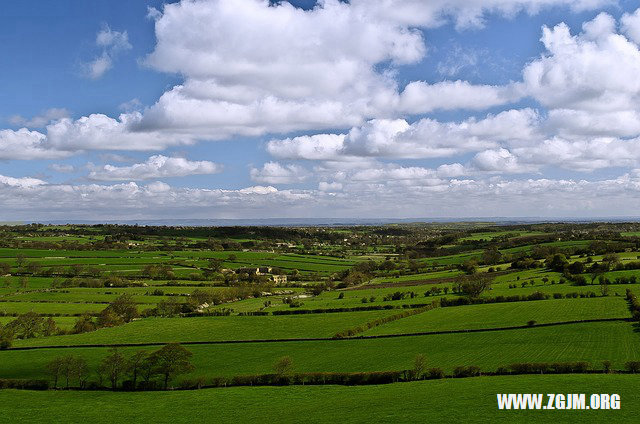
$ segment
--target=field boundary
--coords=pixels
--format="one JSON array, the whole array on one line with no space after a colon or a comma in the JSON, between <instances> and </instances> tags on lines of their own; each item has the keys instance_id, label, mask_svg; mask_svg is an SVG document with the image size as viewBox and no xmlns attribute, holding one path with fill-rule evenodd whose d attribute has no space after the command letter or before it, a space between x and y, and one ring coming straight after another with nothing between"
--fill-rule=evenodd
<instances>
[{"instance_id":1,"label":"field boundary","mask_svg":"<svg viewBox=\"0 0 640 424\"><path fill-rule=\"evenodd\" d=\"M358 336L338 338L331 337L313 338L293 338L271 339L229 340L205 341L191 341L177 342L183 345L212 345L235 344L266 343L301 342L326 341L342 341L408 337L470 333L516 330L586 323L607 322L634 322L633 318L602 318L598 319L577 320L516 326L496 327L480 329L466 329L434 331L407 333L378 335ZM66 349L89 348L132 347L165 346L168 342L163 342L124 343L104 344L60 345L34 346L27 346L11 347L3 351L20 351L46 349Z\"/></svg>"}]
</instances>

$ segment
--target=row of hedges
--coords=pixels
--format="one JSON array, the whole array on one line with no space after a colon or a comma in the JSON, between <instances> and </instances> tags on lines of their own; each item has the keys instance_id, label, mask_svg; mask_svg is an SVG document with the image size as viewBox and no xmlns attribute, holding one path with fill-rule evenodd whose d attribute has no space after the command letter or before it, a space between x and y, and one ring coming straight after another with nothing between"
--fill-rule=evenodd
<instances>
[{"instance_id":1,"label":"row of hedges","mask_svg":"<svg viewBox=\"0 0 640 424\"><path fill-rule=\"evenodd\" d=\"M387 305L372 305L370 306L349 307L335 308L307 309L281 310L277 310L272 312L273 315L285 315L306 314L329 313L349 312L360 311L388 310L401 308L401 306Z\"/></svg>"},{"instance_id":2,"label":"row of hedges","mask_svg":"<svg viewBox=\"0 0 640 424\"><path fill-rule=\"evenodd\" d=\"M585 373L591 368L591 364L584 361L579 361L577 362L527 363L514 363L506 367L502 367L497 370L496 374L556 374L579 373Z\"/></svg>"},{"instance_id":3,"label":"row of hedges","mask_svg":"<svg viewBox=\"0 0 640 424\"><path fill-rule=\"evenodd\" d=\"M19 379L0 379L0 389L13 389L36 390L45 390L49 389L49 382L45 380Z\"/></svg>"},{"instance_id":4,"label":"row of hedges","mask_svg":"<svg viewBox=\"0 0 640 424\"><path fill-rule=\"evenodd\" d=\"M419 314L430 310L438 306L438 302L434 301L431 305L415 309L409 310L389 316L376 319L355 327L341 331L335 334L332 338L341 338L350 337L368 330L375 327L407 317Z\"/></svg>"},{"instance_id":5,"label":"row of hedges","mask_svg":"<svg viewBox=\"0 0 640 424\"><path fill-rule=\"evenodd\" d=\"M552 295L537 291L528 295L517 295L473 298L467 297L461 297L452 299L442 298L440 301L440 307L460 306L475 304L503 303L512 302L547 300L553 297L554 299L571 298L575 298L579 297L584 298L592 298L597 296L593 291L585 292L575 292L563 294L561 293L555 293Z\"/></svg>"},{"instance_id":6,"label":"row of hedges","mask_svg":"<svg viewBox=\"0 0 640 424\"><path fill-rule=\"evenodd\" d=\"M640 321L640 300L639 302L636 296L630 289L626 289L626 299L627 299L629 303L629 307L631 311L632 315L634 319Z\"/></svg>"}]
</instances>

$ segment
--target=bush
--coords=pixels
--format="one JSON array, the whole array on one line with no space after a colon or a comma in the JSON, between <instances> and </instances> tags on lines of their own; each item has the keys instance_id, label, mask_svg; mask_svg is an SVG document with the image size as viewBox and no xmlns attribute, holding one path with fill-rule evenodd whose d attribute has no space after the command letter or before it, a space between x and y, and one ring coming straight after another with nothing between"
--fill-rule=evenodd
<instances>
[{"instance_id":1,"label":"bush","mask_svg":"<svg viewBox=\"0 0 640 424\"><path fill-rule=\"evenodd\" d=\"M640 371L640 361L630 361L625 364L625 369L631 373L639 373Z\"/></svg>"},{"instance_id":2,"label":"bush","mask_svg":"<svg viewBox=\"0 0 640 424\"><path fill-rule=\"evenodd\" d=\"M441 379L445 377L444 371L440 368L431 368L427 370L426 377L428 379Z\"/></svg>"},{"instance_id":3,"label":"bush","mask_svg":"<svg viewBox=\"0 0 640 424\"><path fill-rule=\"evenodd\" d=\"M35 390L49 390L49 382L45 380L19 379L0 379L0 389L12 389Z\"/></svg>"},{"instance_id":4,"label":"bush","mask_svg":"<svg viewBox=\"0 0 640 424\"><path fill-rule=\"evenodd\" d=\"M468 366L459 366L454 369L454 374L453 372L454 377L458 378L467 377L479 376L481 372L479 367L472 365Z\"/></svg>"}]
</instances>

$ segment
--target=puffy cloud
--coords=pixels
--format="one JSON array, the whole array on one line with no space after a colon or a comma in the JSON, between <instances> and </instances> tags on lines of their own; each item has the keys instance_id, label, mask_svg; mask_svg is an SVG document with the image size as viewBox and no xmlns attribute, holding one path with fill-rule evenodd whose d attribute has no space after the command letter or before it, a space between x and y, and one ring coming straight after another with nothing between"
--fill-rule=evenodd
<instances>
[{"instance_id":1,"label":"puffy cloud","mask_svg":"<svg viewBox=\"0 0 640 424\"><path fill-rule=\"evenodd\" d=\"M267 145L267 151L277 158L319 160L351 160L355 157L423 158L448 157L457 154L498 147L501 142L519 143L523 141L539 139L538 129L540 118L537 112L531 109L505 111L495 115L490 115L480 120L472 118L459 122L441 122L427 118L419 120L411 124L404 120L389 120L381 119L369 121L365 125L352 128L348 134L322 134L270 141Z\"/></svg>"},{"instance_id":2,"label":"puffy cloud","mask_svg":"<svg viewBox=\"0 0 640 424\"><path fill-rule=\"evenodd\" d=\"M108 70L112 68L115 57L121 52L131 49L132 47L128 40L128 36L127 31L121 32L112 30L109 26L105 25L96 35L96 45L102 49L101 54L83 65L85 74L88 78L95 79L101 78Z\"/></svg>"},{"instance_id":3,"label":"puffy cloud","mask_svg":"<svg viewBox=\"0 0 640 424\"><path fill-rule=\"evenodd\" d=\"M336 182L332 182L320 181L318 187L319 191L330 192L341 191L343 186L342 183Z\"/></svg>"},{"instance_id":4,"label":"puffy cloud","mask_svg":"<svg viewBox=\"0 0 640 424\"><path fill-rule=\"evenodd\" d=\"M297 165L285 165L275 162L268 162L263 165L262 169L251 168L250 174L253 181L262 183L273 184L288 184L301 182L305 180L309 177L309 172L305 169Z\"/></svg>"},{"instance_id":5,"label":"puffy cloud","mask_svg":"<svg viewBox=\"0 0 640 424\"><path fill-rule=\"evenodd\" d=\"M150 157L146 162L120 167L108 165L95 169L90 172L88 177L93 180L107 181L136 180L144 180L173 177L181 177L191 175L220 173L223 166L209 161L190 161L186 159L177 157L168 157L161 155L156 155Z\"/></svg>"},{"instance_id":6,"label":"puffy cloud","mask_svg":"<svg viewBox=\"0 0 640 424\"><path fill-rule=\"evenodd\" d=\"M458 29L484 27L486 14L495 14L507 17L512 17L521 12L525 12L531 15L536 14L542 9L556 6L567 6L576 12L595 9L610 4L615 4L616 0L431 0L427 2L420 0L385 0L374 2L360 0L351 2L360 7L367 8L381 19L391 19L403 24L427 27L437 27L452 19Z\"/></svg>"},{"instance_id":7,"label":"puffy cloud","mask_svg":"<svg viewBox=\"0 0 640 424\"><path fill-rule=\"evenodd\" d=\"M32 188L46 184L46 182L42 180L34 178L27 177L17 178L0 175L0 188L6 188L8 187L24 189Z\"/></svg>"},{"instance_id":8,"label":"puffy cloud","mask_svg":"<svg viewBox=\"0 0 640 424\"><path fill-rule=\"evenodd\" d=\"M530 172L535 169L530 166L525 166L521 164L516 156L506 149L500 148L501 149L488 150L481 152L475 155L472 161L474 167L481 171L504 173L523 173Z\"/></svg>"},{"instance_id":9,"label":"puffy cloud","mask_svg":"<svg viewBox=\"0 0 640 424\"><path fill-rule=\"evenodd\" d=\"M66 151L97 150L128 150L137 151L162 150L172 145L191 144L194 140L193 136L161 131L147 131L137 130L137 126L142 118L141 114L136 112L121 114L118 120L102 114L94 114L74 120L66 118L55 122L47 126L46 143L49 148Z\"/></svg>"},{"instance_id":10,"label":"puffy cloud","mask_svg":"<svg viewBox=\"0 0 640 424\"><path fill-rule=\"evenodd\" d=\"M637 109L640 91L640 82L636 77L640 71L640 51L637 46L622 35L615 32L615 21L609 15L602 13L593 20L584 24L582 33L572 36L568 27L564 22L552 28L544 27L541 40L547 50L546 54L531 63L524 69L523 74L526 90L545 106L554 109L564 109L581 110L597 113Z\"/></svg>"},{"instance_id":11,"label":"puffy cloud","mask_svg":"<svg viewBox=\"0 0 640 424\"><path fill-rule=\"evenodd\" d=\"M14 125L27 127L30 128L41 128L45 126L53 121L68 117L69 113L66 109L62 108L52 108L45 111L40 115L35 116L29 119L23 117L19 115L15 115L9 118L9 122Z\"/></svg>"},{"instance_id":12,"label":"puffy cloud","mask_svg":"<svg viewBox=\"0 0 640 424\"><path fill-rule=\"evenodd\" d=\"M623 33L627 35L627 37L633 41L637 44L640 44L640 9L637 9L633 14L625 13L621 19L621 24Z\"/></svg>"},{"instance_id":13,"label":"puffy cloud","mask_svg":"<svg viewBox=\"0 0 640 424\"><path fill-rule=\"evenodd\" d=\"M401 95L398 109L404 112L415 114L426 113L439 109L443 110L462 109L481 110L494 106L506 104L520 99L524 94L519 84L512 84L507 86L473 85L465 81L447 81L431 84L420 81L408 83Z\"/></svg>"},{"instance_id":14,"label":"puffy cloud","mask_svg":"<svg viewBox=\"0 0 640 424\"><path fill-rule=\"evenodd\" d=\"M568 140L558 137L554 137L527 147L514 148L513 153L522 161L527 163L559 167L581 171L592 171L598 169L610 167L633 167L640 166L640 139L623 140L603 137L590 139Z\"/></svg>"},{"instance_id":15,"label":"puffy cloud","mask_svg":"<svg viewBox=\"0 0 640 424\"><path fill-rule=\"evenodd\" d=\"M18 130L0 130L0 159L15 159L20 160L43 159L54 159L68 156L70 152L58 151L54 149L49 149L46 143L46 136L39 132L23 128Z\"/></svg>"}]
</instances>

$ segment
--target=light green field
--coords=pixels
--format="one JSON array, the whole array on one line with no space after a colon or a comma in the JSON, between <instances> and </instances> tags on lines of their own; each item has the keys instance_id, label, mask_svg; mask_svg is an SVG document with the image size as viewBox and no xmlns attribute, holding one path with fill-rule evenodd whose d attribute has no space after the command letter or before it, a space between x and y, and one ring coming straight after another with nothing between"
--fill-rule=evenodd
<instances>
[{"instance_id":1,"label":"light green field","mask_svg":"<svg viewBox=\"0 0 640 424\"><path fill-rule=\"evenodd\" d=\"M239 387L193 391L146 392L80 392L66 391L44 392L5 390L0 392L0 423L26 422L31 423L67 422L72 423L97 423L165 422L190 424L197 422L258 423L267 421L285 423L325 423L330 422L353 423L447 422L470 423L505 422L531 423L548 422L577 423L609 423L636 422L640 400L636 394L640 377L635 375L526 375L437 380L389 385L348 387L340 386ZM496 393L586 393L588 398L593 393L620 394L621 410L553 410L501 411L497 409Z\"/></svg>"},{"instance_id":2,"label":"light green field","mask_svg":"<svg viewBox=\"0 0 640 424\"><path fill-rule=\"evenodd\" d=\"M581 299L566 299L474 305L439 308L391 322L366 331L364 335L397 334L419 332L469 329L490 328L526 325L528 321L533 320L539 323L546 323L589 319L612 318L625 318L631 316L625 301L619 297L601 297Z\"/></svg>"},{"instance_id":3,"label":"light green field","mask_svg":"<svg viewBox=\"0 0 640 424\"><path fill-rule=\"evenodd\" d=\"M279 339L284 338L314 338L331 337L337 332L348 327L366 323L368 321L393 314L393 311L364 311L362 312L277 316L234 316L179 318L146 318L116 327L102 329L92 332L80 334L48 337L15 341L15 346L36 346L59 345L127 343L206 341L227 340Z\"/></svg>"},{"instance_id":4,"label":"light green field","mask_svg":"<svg viewBox=\"0 0 640 424\"><path fill-rule=\"evenodd\" d=\"M515 362L587 361L599 369L603 360L611 360L615 369L622 369L626 361L640 359L640 338L630 322L604 322L600 323L583 323L558 326L487 332L353 340L200 345L187 346L193 352L194 376L214 377L271 372L274 361L283 356L290 356L294 362L294 370L300 372L322 372L326 371L345 372L396 370L409 368L417 354L426 354L429 366L438 366L449 372L455 367L461 365L476 365L487 371ZM74 353L85 357L93 370L107 352L106 348L87 348L68 349L40 349L24 351L0 350L0 378L45 378L44 371L46 363L56 356ZM132 352L140 348L125 348L126 353Z\"/></svg>"}]
</instances>

